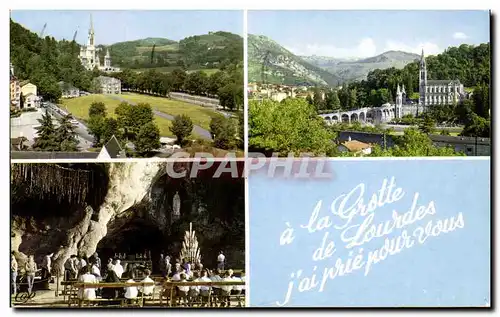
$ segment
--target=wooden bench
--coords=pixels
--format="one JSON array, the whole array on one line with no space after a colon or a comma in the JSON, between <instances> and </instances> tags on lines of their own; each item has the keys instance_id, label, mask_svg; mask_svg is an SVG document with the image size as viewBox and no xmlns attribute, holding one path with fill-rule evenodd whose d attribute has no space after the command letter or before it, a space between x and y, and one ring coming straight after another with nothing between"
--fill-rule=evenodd
<instances>
[{"instance_id":1,"label":"wooden bench","mask_svg":"<svg viewBox=\"0 0 500 317\"><path fill-rule=\"evenodd\" d=\"M246 282L240 281L232 281L210 282L176 282L168 281L162 284L162 289L160 293L160 306L163 306L163 298L167 299L165 305L170 307L177 306L177 294L178 286L204 286L209 287L206 305L210 307L217 307L218 303L222 307L226 307L221 304L230 303L231 299L235 299L238 303L237 307L243 307L242 298L244 303L245 294L233 295L229 295L225 298L219 294L215 294L213 287L232 286L244 286ZM197 298L201 301L196 300L195 302L190 301L183 303L193 308L192 304L203 305L203 299ZM201 295L197 296L201 298Z\"/></svg>"},{"instance_id":2,"label":"wooden bench","mask_svg":"<svg viewBox=\"0 0 500 317\"><path fill-rule=\"evenodd\" d=\"M79 296L80 290L84 290L88 288L117 288L136 287L155 286L155 283L138 282L130 283L126 283L122 282L118 283L95 283L69 282L71 286L70 296L68 301L68 305L70 308L72 304L75 303L80 307L84 304L96 303L103 302L111 302L115 301L120 302L120 307L127 307L126 302L131 301L132 305L136 305L142 308L144 301L145 296L141 291L140 296L134 299L119 298L113 299L105 299L101 298L91 299L81 299Z\"/></svg>"}]
</instances>

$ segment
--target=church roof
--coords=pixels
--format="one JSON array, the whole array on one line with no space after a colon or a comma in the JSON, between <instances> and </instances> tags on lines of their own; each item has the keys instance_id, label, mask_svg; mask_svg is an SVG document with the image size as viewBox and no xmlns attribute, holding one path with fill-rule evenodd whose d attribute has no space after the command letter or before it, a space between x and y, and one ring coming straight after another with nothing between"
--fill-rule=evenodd
<instances>
[{"instance_id":1,"label":"church roof","mask_svg":"<svg viewBox=\"0 0 500 317\"><path fill-rule=\"evenodd\" d=\"M456 84L460 85L460 81L458 79L456 80L427 80L427 84L428 86L437 85L441 85Z\"/></svg>"}]
</instances>

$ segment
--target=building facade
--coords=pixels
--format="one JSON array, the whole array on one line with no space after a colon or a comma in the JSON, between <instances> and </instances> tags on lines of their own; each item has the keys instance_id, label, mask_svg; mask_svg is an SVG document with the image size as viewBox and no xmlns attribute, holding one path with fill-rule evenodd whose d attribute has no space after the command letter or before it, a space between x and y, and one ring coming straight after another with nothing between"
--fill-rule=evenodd
<instances>
[{"instance_id":1,"label":"building facade","mask_svg":"<svg viewBox=\"0 0 500 317\"><path fill-rule=\"evenodd\" d=\"M82 64L87 70L93 70L96 68L101 71L108 72L119 72L120 69L116 67L112 67L111 62L111 58L108 49L105 56L104 64L101 66L99 54L100 48L97 47L95 41L95 34L93 25L92 14L90 17L90 26L88 35L87 44L81 46L80 51L79 57Z\"/></svg>"},{"instance_id":2,"label":"building facade","mask_svg":"<svg viewBox=\"0 0 500 317\"><path fill-rule=\"evenodd\" d=\"M58 83L62 93L62 98L75 98L80 96L80 90L77 88L68 83L62 82L62 81Z\"/></svg>"},{"instance_id":3,"label":"building facade","mask_svg":"<svg viewBox=\"0 0 500 317\"><path fill-rule=\"evenodd\" d=\"M11 105L15 106L16 107L20 107L21 89L19 80L14 76L11 76L10 81L10 99Z\"/></svg>"},{"instance_id":4,"label":"building facade","mask_svg":"<svg viewBox=\"0 0 500 317\"><path fill-rule=\"evenodd\" d=\"M419 105L422 107L427 107L433 105L437 105L454 104L460 102L465 96L463 84L461 84L459 80L428 80L427 77L426 61L425 60L424 52L422 49L419 74Z\"/></svg>"},{"instance_id":5,"label":"building facade","mask_svg":"<svg viewBox=\"0 0 500 317\"><path fill-rule=\"evenodd\" d=\"M20 83L16 76L14 74L14 68L12 64L10 64L10 103L11 105L16 107L20 107L21 90Z\"/></svg>"},{"instance_id":6,"label":"building facade","mask_svg":"<svg viewBox=\"0 0 500 317\"><path fill-rule=\"evenodd\" d=\"M95 84L99 91L97 92L104 94L121 94L121 82L119 79L111 77L104 76L100 76L95 79L96 83Z\"/></svg>"}]
</instances>

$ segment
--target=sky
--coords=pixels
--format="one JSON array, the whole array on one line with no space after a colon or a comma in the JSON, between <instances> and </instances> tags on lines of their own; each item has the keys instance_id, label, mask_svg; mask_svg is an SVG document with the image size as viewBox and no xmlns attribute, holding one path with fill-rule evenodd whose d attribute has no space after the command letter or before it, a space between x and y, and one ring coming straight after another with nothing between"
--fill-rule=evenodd
<instances>
[{"instance_id":1,"label":"sky","mask_svg":"<svg viewBox=\"0 0 500 317\"><path fill-rule=\"evenodd\" d=\"M22 10L13 10L10 16L13 20L34 32L40 33L45 23L48 23L44 34L52 36L59 40L64 38L69 40L73 38L74 33L78 28L77 43L86 44L90 21L90 13L93 16L96 44L108 45L118 42L135 40L150 37L161 37L177 41L189 36L205 34L211 31L225 31L243 35L243 11L162 11L158 10L152 11L78 11L36 10L32 11Z\"/></svg>"},{"instance_id":2,"label":"sky","mask_svg":"<svg viewBox=\"0 0 500 317\"><path fill-rule=\"evenodd\" d=\"M458 46L462 44L477 44L489 42L490 33L489 11L400 11L380 10L378 11L248 11L248 33L267 36L280 44L295 54L309 56L313 55L340 58L360 58L374 56L390 50L398 50L420 54L423 47L426 56L440 53L450 46Z\"/></svg>"}]
</instances>

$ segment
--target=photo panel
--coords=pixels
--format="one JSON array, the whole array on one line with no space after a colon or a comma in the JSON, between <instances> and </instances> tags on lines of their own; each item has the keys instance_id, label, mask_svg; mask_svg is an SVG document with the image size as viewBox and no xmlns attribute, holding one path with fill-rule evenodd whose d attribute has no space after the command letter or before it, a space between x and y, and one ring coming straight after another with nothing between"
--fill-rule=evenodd
<instances>
[{"instance_id":1,"label":"photo panel","mask_svg":"<svg viewBox=\"0 0 500 317\"><path fill-rule=\"evenodd\" d=\"M248 135L249 151L286 156L292 152L296 157L305 152L326 157L489 156L491 152L490 95L491 68L490 45L490 12L486 10L467 11L381 10L293 11L263 11L248 11Z\"/></svg>"},{"instance_id":2,"label":"photo panel","mask_svg":"<svg viewBox=\"0 0 500 317\"><path fill-rule=\"evenodd\" d=\"M416 308L491 307L491 263L492 255L490 158L476 158L386 159L382 160L366 159L269 160L264 164L255 165L248 178L250 235L249 292L249 307Z\"/></svg>"},{"instance_id":3,"label":"photo panel","mask_svg":"<svg viewBox=\"0 0 500 317\"><path fill-rule=\"evenodd\" d=\"M206 152L222 158L229 152L241 158L244 154L243 93L244 89L243 58L243 10L167 11L163 10L145 11L134 10L122 11L12 10L10 20L10 95L11 159L76 159L152 158L167 158L180 151L193 155L197 152Z\"/></svg>"},{"instance_id":4,"label":"photo panel","mask_svg":"<svg viewBox=\"0 0 500 317\"><path fill-rule=\"evenodd\" d=\"M245 258L245 207L243 162L149 162L145 160L116 163L12 163L11 171L11 306L17 308L128 308L132 307L173 308L229 308L246 307Z\"/></svg>"}]
</instances>

